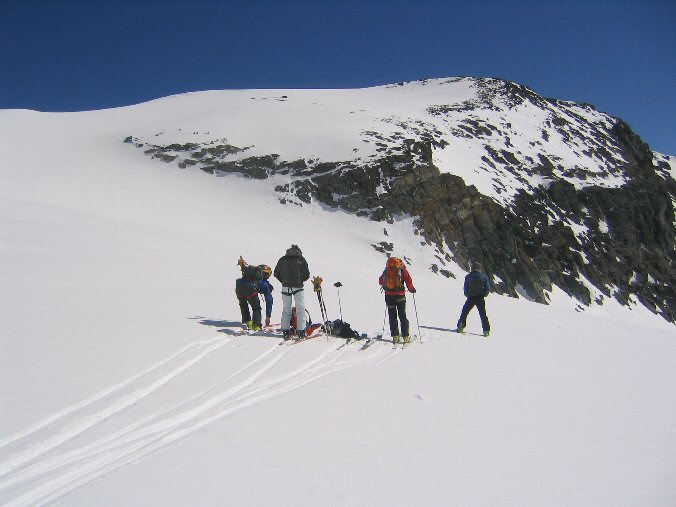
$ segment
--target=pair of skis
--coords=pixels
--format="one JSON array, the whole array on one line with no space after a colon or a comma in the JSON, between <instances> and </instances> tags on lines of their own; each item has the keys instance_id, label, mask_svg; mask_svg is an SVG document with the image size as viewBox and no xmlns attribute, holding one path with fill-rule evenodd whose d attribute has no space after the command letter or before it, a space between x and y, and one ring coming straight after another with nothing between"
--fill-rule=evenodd
<instances>
[{"instance_id":1,"label":"pair of skis","mask_svg":"<svg viewBox=\"0 0 676 507\"><path fill-rule=\"evenodd\" d=\"M272 324L268 326L264 326L260 329L256 330L251 329L243 325L241 329L234 334L237 336L266 336L279 337L282 335L281 328L281 324Z\"/></svg>"},{"instance_id":2,"label":"pair of skis","mask_svg":"<svg viewBox=\"0 0 676 507\"><path fill-rule=\"evenodd\" d=\"M260 330L254 330L244 327L239 331L235 333L238 336L246 335L251 336L272 336L279 337L283 335L281 328L281 324L270 324L272 325L262 327ZM314 325L310 327L310 331L306 336L290 338L279 343L279 345L290 345L298 343L323 335L323 331L320 325Z\"/></svg>"},{"instance_id":3,"label":"pair of skis","mask_svg":"<svg viewBox=\"0 0 676 507\"><path fill-rule=\"evenodd\" d=\"M412 336L410 340L411 341L406 342L402 340L396 343L393 343L393 349L402 349L402 350L408 347L413 342L416 337Z\"/></svg>"},{"instance_id":4,"label":"pair of skis","mask_svg":"<svg viewBox=\"0 0 676 507\"><path fill-rule=\"evenodd\" d=\"M469 335L481 337L486 338L490 338L490 333L487 335L485 332L481 334L473 332L463 330L461 331L457 329L456 329L451 331L451 332L462 335Z\"/></svg>"},{"instance_id":5,"label":"pair of skis","mask_svg":"<svg viewBox=\"0 0 676 507\"><path fill-rule=\"evenodd\" d=\"M392 340L384 340L382 336L378 336L374 338L367 338L367 339L359 350L361 351L365 350L374 344L375 342L380 341L392 343L394 349L404 349L408 347L412 343L416 337L414 336L412 337L410 342L400 342L395 344L390 341Z\"/></svg>"},{"instance_id":6,"label":"pair of skis","mask_svg":"<svg viewBox=\"0 0 676 507\"><path fill-rule=\"evenodd\" d=\"M289 346L297 344L307 340L315 338L324 334L320 325L314 329L304 336L300 337L290 338L282 341L279 345L289 345Z\"/></svg>"}]
</instances>

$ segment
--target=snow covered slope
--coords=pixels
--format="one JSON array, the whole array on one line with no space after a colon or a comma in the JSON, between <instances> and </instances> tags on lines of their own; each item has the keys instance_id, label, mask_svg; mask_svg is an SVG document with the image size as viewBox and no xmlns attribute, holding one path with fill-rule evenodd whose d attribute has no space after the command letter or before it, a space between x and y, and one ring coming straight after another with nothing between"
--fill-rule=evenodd
<instances>
[{"instance_id":1,"label":"snow covered slope","mask_svg":"<svg viewBox=\"0 0 676 507\"><path fill-rule=\"evenodd\" d=\"M439 276L428 269L438 258L437 246L421 240L413 217L401 215L382 223L316 202L280 205L277 187L294 182L293 174L273 173L263 180L161 164L121 141L130 136L184 143L226 138L234 147L261 146L260 157L273 151L290 160L305 154L302 137L283 124L284 111L269 112L269 121L247 122L229 97L241 94L243 112L273 92L213 92L166 99L117 110L62 114L0 110L0 280L0 505L215 505L261 506L418 505L671 505L676 497L676 397L674 393L675 327L640 305L629 309L611 300L577 313L577 302L553 287L549 307L497 294L487 299L493 337L482 338L477 314L471 314L466 336L452 333L462 302L462 266L446 261L457 278ZM287 348L274 336L236 336L239 311L233 292L239 255L254 263L274 264L292 242L300 245L314 275L323 276L330 317L339 317L339 299L332 282L341 281L340 305L346 321L374 338L384 330L384 305L376 282L386 258L371 245L383 241L396 245L393 254L407 258L418 292L408 299L408 312L417 341L403 351L380 339L364 351L361 343L322 338ZM317 157L345 157L354 139L312 145ZM294 118L321 138L323 122L331 117L319 108ZM320 103L323 92L297 92L307 104ZM372 89L374 106L387 111L389 100ZM308 289L309 312L318 320L319 307ZM293 98L289 90L273 106L289 106ZM365 143L357 158L372 155L370 143ZM223 129L223 119L231 116L236 129ZM381 89L406 94L407 86ZM279 297L272 318L280 319ZM466 100L459 89L455 102Z\"/></svg>"}]
</instances>

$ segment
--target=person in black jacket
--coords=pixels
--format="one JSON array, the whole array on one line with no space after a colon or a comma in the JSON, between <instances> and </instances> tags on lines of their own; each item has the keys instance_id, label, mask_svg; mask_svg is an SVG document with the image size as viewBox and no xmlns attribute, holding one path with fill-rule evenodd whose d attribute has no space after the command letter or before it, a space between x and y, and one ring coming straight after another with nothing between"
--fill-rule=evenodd
<instances>
[{"instance_id":1,"label":"person in black jacket","mask_svg":"<svg viewBox=\"0 0 676 507\"><path fill-rule=\"evenodd\" d=\"M460 333L464 332L467 317L472 308L476 306L480 315L484 336L487 337L490 335L490 324L486 312L484 299L490 292L490 284L488 278L479 262L473 262L470 273L465 277L464 286L464 294L467 298L458 321L456 331Z\"/></svg>"},{"instance_id":2,"label":"person in black jacket","mask_svg":"<svg viewBox=\"0 0 676 507\"><path fill-rule=\"evenodd\" d=\"M285 340L291 338L292 299L296 306L297 328L299 336L304 336L306 327L303 283L309 279L310 275L308 265L300 249L297 245L293 245L286 251L286 255L280 258L274 270L274 276L282 283L282 291L281 289L283 309L282 313L281 326Z\"/></svg>"}]
</instances>

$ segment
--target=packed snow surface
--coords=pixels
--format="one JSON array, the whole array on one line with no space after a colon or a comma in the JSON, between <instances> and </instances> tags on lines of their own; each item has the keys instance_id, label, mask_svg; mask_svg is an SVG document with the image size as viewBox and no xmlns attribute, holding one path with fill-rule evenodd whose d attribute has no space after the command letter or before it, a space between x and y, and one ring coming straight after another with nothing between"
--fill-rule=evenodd
<instances>
[{"instance_id":1,"label":"packed snow surface","mask_svg":"<svg viewBox=\"0 0 676 507\"><path fill-rule=\"evenodd\" d=\"M283 119L312 124L319 138L331 132L324 120L339 94L343 105L360 92L378 114L356 110L365 99L355 100L354 131L368 130L367 117L379 118L390 105L390 93L406 94L407 86L356 91L247 91L192 94L116 110L63 114L0 110L0 287L0 503L4 505L135 506L147 505L328 506L581 506L672 506L676 500L676 333L673 326L638 305L628 310L612 303L585 309L556 291L549 306L493 295L486 300L493 334L483 339L477 313L471 313L466 335L452 333L462 304L462 271L456 267L451 279L430 272L435 253L414 234L411 218L384 225L317 205L281 205L273 188L286 177L255 181L232 175L219 177L153 161L121 142L130 134L185 136L188 141L195 131L293 156L344 157L353 141L303 144ZM332 320L341 314L358 331L383 338L362 351L363 342L321 337L293 346L279 346L280 337L238 335L239 309L234 294L238 258L273 265L293 242L301 247L313 274L323 277L325 302ZM370 245L386 240L395 244L395 255L406 257L417 291L406 303L415 343L403 350L389 344L383 299L376 282L386 259ZM312 319L320 320L318 302L307 283L306 298ZM464 101L473 94L468 86L457 86L448 101ZM279 321L282 304L275 280L273 320Z\"/></svg>"}]
</instances>

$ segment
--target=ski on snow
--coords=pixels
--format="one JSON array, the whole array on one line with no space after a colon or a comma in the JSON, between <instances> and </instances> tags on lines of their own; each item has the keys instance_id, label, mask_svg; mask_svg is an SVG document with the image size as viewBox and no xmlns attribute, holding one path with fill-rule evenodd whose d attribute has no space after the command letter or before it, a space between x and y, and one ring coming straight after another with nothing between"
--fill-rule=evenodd
<instances>
[{"instance_id":1,"label":"ski on snow","mask_svg":"<svg viewBox=\"0 0 676 507\"><path fill-rule=\"evenodd\" d=\"M278 345L286 345L290 346L321 336L323 336L323 332L319 331L306 336L300 337L291 338L283 341Z\"/></svg>"},{"instance_id":2,"label":"ski on snow","mask_svg":"<svg viewBox=\"0 0 676 507\"><path fill-rule=\"evenodd\" d=\"M272 324L269 326L263 326L262 329L254 330L244 326L234 333L237 336L247 335L250 336L281 336L280 324Z\"/></svg>"},{"instance_id":3,"label":"ski on snow","mask_svg":"<svg viewBox=\"0 0 676 507\"><path fill-rule=\"evenodd\" d=\"M402 350L406 348L418 338L414 335L413 337L412 335L410 341L406 342L402 341L403 342L394 343L392 348L395 349L402 349Z\"/></svg>"}]
</instances>

